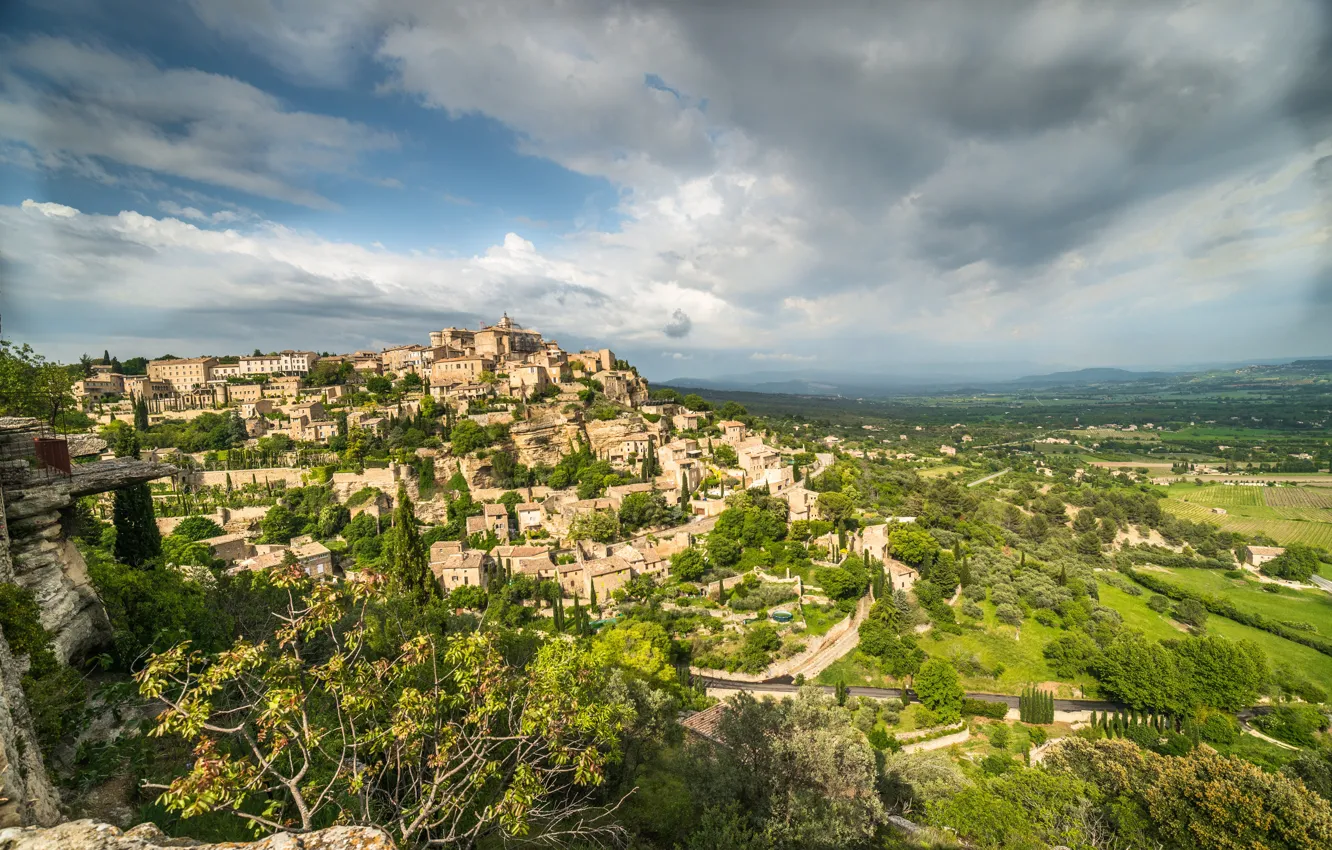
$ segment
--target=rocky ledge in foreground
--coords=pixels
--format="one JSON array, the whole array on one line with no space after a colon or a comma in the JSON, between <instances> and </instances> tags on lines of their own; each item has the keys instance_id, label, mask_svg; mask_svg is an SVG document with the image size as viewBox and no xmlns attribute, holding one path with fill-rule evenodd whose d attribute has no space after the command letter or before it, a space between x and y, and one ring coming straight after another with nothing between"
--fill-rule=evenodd
<instances>
[{"instance_id":1,"label":"rocky ledge in foreground","mask_svg":"<svg viewBox=\"0 0 1332 850\"><path fill-rule=\"evenodd\" d=\"M0 850L153 850L184 847L199 850L299 850L394 850L395 846L386 833L371 827L335 827L300 835L282 833L249 843L208 844L187 839L168 837L152 824L142 824L125 831L110 825L89 820L68 821L52 828L10 828L0 830Z\"/></svg>"}]
</instances>

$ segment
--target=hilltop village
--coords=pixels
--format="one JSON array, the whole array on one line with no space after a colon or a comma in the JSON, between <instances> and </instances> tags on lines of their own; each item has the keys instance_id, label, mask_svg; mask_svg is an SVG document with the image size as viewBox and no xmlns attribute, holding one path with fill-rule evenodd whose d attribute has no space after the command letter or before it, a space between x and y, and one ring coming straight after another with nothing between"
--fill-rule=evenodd
<instances>
[{"instance_id":1,"label":"hilltop village","mask_svg":"<svg viewBox=\"0 0 1332 850\"><path fill-rule=\"evenodd\" d=\"M200 358L86 358L68 366L0 341L0 826L84 817L221 842L244 836L262 798L268 831L311 830L336 818L390 830L403 847L428 846L466 829L496 845L516 836L505 799L548 836L583 817L603 844L650 848L806 848L1045 847L1255 846L1292 822L1300 839L1270 846L1325 847L1332 838L1328 681L1332 681L1332 494L1324 380L1298 366L1271 405L1254 407L1248 373L1208 377L1211 393L1136 399L1144 388L1053 389L1029 400L1008 392L884 400L708 393L653 386L610 349L571 352L505 316L487 328L437 330L419 344L341 354L294 351ZM1263 789L1265 810L1215 810L1205 799ZM333 789L312 807L300 778L314 771ZM476 785L467 766L477 757L508 766ZM414 807L436 820L405 823L398 813ZM1204 801L1156 810L1160 799Z\"/></svg>"},{"instance_id":2,"label":"hilltop village","mask_svg":"<svg viewBox=\"0 0 1332 850\"><path fill-rule=\"evenodd\" d=\"M430 332L429 342L340 355L291 350L231 357L164 358L145 362L143 375L128 375L103 362L74 386L74 395L114 432L134 420L144 425L145 458L174 464L181 472L153 485L159 530L168 535L185 516L205 513L225 532L200 541L231 570L264 570L293 555L311 576L362 578L375 553L340 534L283 533L265 525L271 502L308 484L327 484L352 528L362 515L382 525L402 492L410 500L417 520L437 530L429 546L429 567L446 595L459 587L485 588L496 576L526 575L559 588L565 598L612 606L614 594L638 577L664 578L671 556L690 548L725 508L727 494L757 488L788 503L787 520L813 520L816 493L799 485L799 478L820 472L833 458L782 447L749 429L743 408L732 404L715 411L705 401L668 390L653 392L635 368L607 349L570 352L505 315L492 326ZM189 435L202 432L211 447L193 451ZM915 572L901 564L902 582Z\"/></svg>"}]
</instances>

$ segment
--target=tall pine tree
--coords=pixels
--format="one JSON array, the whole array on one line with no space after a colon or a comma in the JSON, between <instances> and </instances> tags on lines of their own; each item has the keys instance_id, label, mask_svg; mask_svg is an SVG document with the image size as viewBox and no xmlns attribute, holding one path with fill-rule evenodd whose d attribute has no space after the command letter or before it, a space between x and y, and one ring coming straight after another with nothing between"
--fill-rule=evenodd
<instances>
[{"instance_id":1,"label":"tall pine tree","mask_svg":"<svg viewBox=\"0 0 1332 850\"><path fill-rule=\"evenodd\" d=\"M390 586L413 597L423 604L439 595L439 588L429 567L428 551L420 536L411 502L404 485L400 484L398 491L392 526L385 536L384 553L385 570Z\"/></svg>"}]
</instances>

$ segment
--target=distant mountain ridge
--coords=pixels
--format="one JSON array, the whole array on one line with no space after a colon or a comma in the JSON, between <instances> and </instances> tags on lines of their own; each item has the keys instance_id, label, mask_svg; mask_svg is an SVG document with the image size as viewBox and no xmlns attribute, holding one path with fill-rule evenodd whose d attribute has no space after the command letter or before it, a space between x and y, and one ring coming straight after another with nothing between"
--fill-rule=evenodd
<instances>
[{"instance_id":1,"label":"distant mountain ridge","mask_svg":"<svg viewBox=\"0 0 1332 850\"><path fill-rule=\"evenodd\" d=\"M1078 370L1026 376L1005 383L1012 385L1045 386L1104 383L1124 383L1173 377L1180 373L1159 371L1141 372L1109 367L1092 367Z\"/></svg>"},{"instance_id":2,"label":"distant mountain ridge","mask_svg":"<svg viewBox=\"0 0 1332 850\"><path fill-rule=\"evenodd\" d=\"M749 392L769 394L863 398L881 398L902 395L932 394L936 392L995 391L1167 380L1219 370L1231 370L1253 366L1321 373L1332 371L1332 357L1308 357L1242 361L1140 371L1115 367L1092 367L1074 370L1029 374L1015 378L1017 364L977 364L975 373L967 375L965 365L953 364L911 372L905 371L894 374L837 374L825 371L771 371L717 376L713 378L683 377L653 383L658 386L701 389L716 392ZM1029 363L1020 368L1030 369L1034 364Z\"/></svg>"}]
</instances>

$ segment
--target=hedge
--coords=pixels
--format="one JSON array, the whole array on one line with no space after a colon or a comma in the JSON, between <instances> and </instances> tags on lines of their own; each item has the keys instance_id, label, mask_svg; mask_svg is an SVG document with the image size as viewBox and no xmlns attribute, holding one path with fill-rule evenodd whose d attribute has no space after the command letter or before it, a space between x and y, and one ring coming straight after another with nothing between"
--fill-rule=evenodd
<instances>
[{"instance_id":1,"label":"hedge","mask_svg":"<svg viewBox=\"0 0 1332 850\"><path fill-rule=\"evenodd\" d=\"M1003 719L1009 709L1008 703L981 700L966 698L963 703L962 714L984 717L992 719Z\"/></svg>"}]
</instances>

